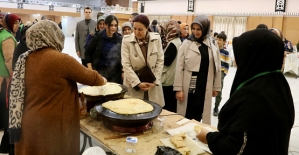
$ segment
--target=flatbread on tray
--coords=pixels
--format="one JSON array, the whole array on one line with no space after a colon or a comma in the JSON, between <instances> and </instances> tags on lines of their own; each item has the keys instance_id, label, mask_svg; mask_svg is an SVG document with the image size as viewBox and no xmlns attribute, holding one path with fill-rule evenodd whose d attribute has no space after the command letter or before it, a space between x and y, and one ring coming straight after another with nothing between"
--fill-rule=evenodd
<instances>
[{"instance_id":1,"label":"flatbread on tray","mask_svg":"<svg viewBox=\"0 0 299 155\"><path fill-rule=\"evenodd\" d=\"M79 93L83 93L82 92L87 95L92 96L98 96L102 95L104 96L113 94L117 94L121 92L122 90L121 86L119 84L115 83L108 82L108 83L104 84L106 85L100 86L90 86L84 87L79 90Z\"/></svg>"},{"instance_id":2,"label":"flatbread on tray","mask_svg":"<svg viewBox=\"0 0 299 155\"><path fill-rule=\"evenodd\" d=\"M153 111L154 109L152 105L140 99L120 99L122 100L109 101L102 104L102 106L116 113L121 114L137 114L149 112Z\"/></svg>"}]
</instances>

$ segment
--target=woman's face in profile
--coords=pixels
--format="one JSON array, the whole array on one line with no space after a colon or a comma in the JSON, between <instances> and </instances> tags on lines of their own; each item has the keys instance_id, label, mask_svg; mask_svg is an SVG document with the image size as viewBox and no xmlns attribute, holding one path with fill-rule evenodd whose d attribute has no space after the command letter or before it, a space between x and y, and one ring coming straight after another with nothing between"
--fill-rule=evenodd
<instances>
[{"instance_id":1,"label":"woman's face in profile","mask_svg":"<svg viewBox=\"0 0 299 155\"><path fill-rule=\"evenodd\" d=\"M195 37L196 38L198 39L201 38L202 34L202 30L199 24L193 24L192 27L192 33Z\"/></svg>"},{"instance_id":2,"label":"woman's face in profile","mask_svg":"<svg viewBox=\"0 0 299 155\"><path fill-rule=\"evenodd\" d=\"M137 38L140 39L144 39L148 30L145 26L146 25L141 24L143 23L138 22L134 22L133 25L134 29L134 33Z\"/></svg>"},{"instance_id":3,"label":"woman's face in profile","mask_svg":"<svg viewBox=\"0 0 299 155\"><path fill-rule=\"evenodd\" d=\"M20 26L20 21L18 19L14 24L13 29L13 30L15 34L18 30Z\"/></svg>"}]
</instances>

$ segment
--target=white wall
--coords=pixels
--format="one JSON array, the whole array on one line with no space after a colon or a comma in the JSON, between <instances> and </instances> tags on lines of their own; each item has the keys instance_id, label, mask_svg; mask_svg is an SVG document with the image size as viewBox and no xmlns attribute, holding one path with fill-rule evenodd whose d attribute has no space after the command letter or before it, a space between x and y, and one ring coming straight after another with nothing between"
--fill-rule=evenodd
<instances>
[{"instance_id":1,"label":"white wall","mask_svg":"<svg viewBox=\"0 0 299 155\"><path fill-rule=\"evenodd\" d=\"M0 6L6 8L17 8L17 3L1 2L0 1Z\"/></svg>"},{"instance_id":2,"label":"white wall","mask_svg":"<svg viewBox=\"0 0 299 155\"><path fill-rule=\"evenodd\" d=\"M232 12L236 13L249 12L254 12L258 13L263 12L275 12L275 0L212 0L206 1L208 0L204 0L200 1L199 0L195 1L195 12Z\"/></svg>"},{"instance_id":3,"label":"white wall","mask_svg":"<svg viewBox=\"0 0 299 155\"><path fill-rule=\"evenodd\" d=\"M156 14L171 13L175 13L173 14L180 13L186 13L187 11L187 5L188 1L186 0L174 0L172 1L164 0L162 1L145 1L145 8L144 13L149 14ZM140 2L138 2L138 5L140 11Z\"/></svg>"},{"instance_id":4,"label":"white wall","mask_svg":"<svg viewBox=\"0 0 299 155\"><path fill-rule=\"evenodd\" d=\"M50 1L58 2L69 3L79 4L83 5L88 4L88 0L47 0Z\"/></svg>"},{"instance_id":5,"label":"white wall","mask_svg":"<svg viewBox=\"0 0 299 155\"><path fill-rule=\"evenodd\" d=\"M195 0L194 13L231 13L229 12L236 13L248 13L253 12L258 13L271 12L275 12L275 4L276 0ZM188 1L186 0L159 0L157 1L145 1L145 14L170 14L168 15L177 14L182 14L180 13L187 14L187 5ZM299 0L287 0L286 12L299 12L298 5L299 7ZM138 1L140 9L140 2Z\"/></svg>"},{"instance_id":6,"label":"white wall","mask_svg":"<svg viewBox=\"0 0 299 155\"><path fill-rule=\"evenodd\" d=\"M286 9L287 12L299 12L299 8L298 10L299 4L299 0L287 0L287 4Z\"/></svg>"},{"instance_id":7,"label":"white wall","mask_svg":"<svg viewBox=\"0 0 299 155\"><path fill-rule=\"evenodd\" d=\"M89 3L89 5L94 6L102 6L102 2L103 4L102 0L90 0Z\"/></svg>"},{"instance_id":8,"label":"white wall","mask_svg":"<svg viewBox=\"0 0 299 155\"><path fill-rule=\"evenodd\" d=\"M54 11L65 12L76 12L77 9L76 8L66 7L61 7L55 6L54 9Z\"/></svg>"}]
</instances>

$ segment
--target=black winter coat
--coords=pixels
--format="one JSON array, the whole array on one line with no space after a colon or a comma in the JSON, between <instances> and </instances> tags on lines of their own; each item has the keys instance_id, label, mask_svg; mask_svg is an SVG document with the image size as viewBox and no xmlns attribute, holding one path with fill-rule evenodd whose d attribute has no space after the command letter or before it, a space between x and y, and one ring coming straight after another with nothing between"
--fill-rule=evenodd
<instances>
[{"instance_id":1,"label":"black winter coat","mask_svg":"<svg viewBox=\"0 0 299 155\"><path fill-rule=\"evenodd\" d=\"M94 35L93 36L85 51L85 60L87 63L91 63L93 69L98 71L98 73L105 77L109 82L113 82L117 83L122 84L122 80L121 76L122 72L121 57L121 47L122 37L118 33L114 33L113 37L111 39L114 43L113 42L113 47L108 51L103 51L103 47L105 43L104 33L107 32L104 30L99 32L98 32ZM112 56L113 54L113 58L107 59L105 58ZM104 65L102 64L113 64L111 65Z\"/></svg>"}]
</instances>

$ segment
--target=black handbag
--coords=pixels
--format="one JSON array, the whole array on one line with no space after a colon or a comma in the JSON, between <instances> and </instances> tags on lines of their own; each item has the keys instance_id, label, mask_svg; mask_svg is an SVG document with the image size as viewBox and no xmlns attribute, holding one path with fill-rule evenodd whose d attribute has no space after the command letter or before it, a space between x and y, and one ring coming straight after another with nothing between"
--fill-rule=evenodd
<instances>
[{"instance_id":1,"label":"black handbag","mask_svg":"<svg viewBox=\"0 0 299 155\"><path fill-rule=\"evenodd\" d=\"M146 65L146 66L140 69L141 70L136 70L135 72L141 82L144 82L153 83L156 79L155 75L153 74L150 68Z\"/></svg>"}]
</instances>

